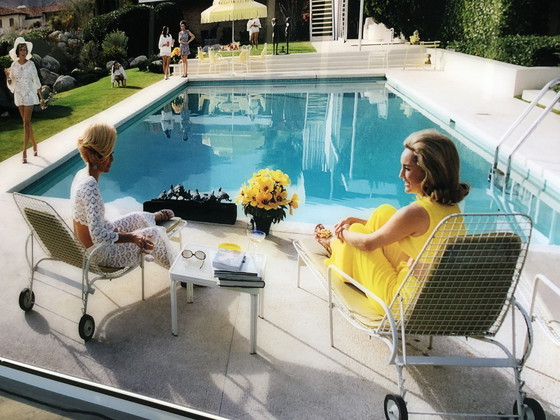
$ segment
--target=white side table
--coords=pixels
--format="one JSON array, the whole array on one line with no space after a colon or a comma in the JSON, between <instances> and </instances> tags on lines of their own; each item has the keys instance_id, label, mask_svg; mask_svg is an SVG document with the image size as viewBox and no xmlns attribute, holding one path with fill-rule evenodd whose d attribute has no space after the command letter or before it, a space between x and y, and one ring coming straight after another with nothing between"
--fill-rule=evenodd
<instances>
[{"instance_id":1,"label":"white side table","mask_svg":"<svg viewBox=\"0 0 560 420\"><path fill-rule=\"evenodd\" d=\"M178 336L177 305L177 283L187 283L187 298L188 302L193 302L193 285L197 285L211 287L218 287L218 279L214 277L212 263L214 256L217 251L216 247L186 243L182 250L189 249L194 253L199 250L203 251L207 256L201 268L202 261L194 257L186 259L179 253L169 270L170 276L171 322L172 334ZM250 354L256 354L257 327L257 316L263 318L263 298L264 288L243 288L227 287L228 290L249 294L251 299L250 330ZM258 253L250 253L258 268L259 274L264 279L266 260L266 256Z\"/></svg>"}]
</instances>

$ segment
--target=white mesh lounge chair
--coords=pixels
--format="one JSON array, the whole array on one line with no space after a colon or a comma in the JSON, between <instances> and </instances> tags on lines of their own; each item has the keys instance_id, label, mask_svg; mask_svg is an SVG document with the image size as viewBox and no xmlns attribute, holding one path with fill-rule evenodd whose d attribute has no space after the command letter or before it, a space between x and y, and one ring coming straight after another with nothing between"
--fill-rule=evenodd
<instances>
[{"instance_id":1,"label":"white mesh lounge chair","mask_svg":"<svg viewBox=\"0 0 560 420\"><path fill-rule=\"evenodd\" d=\"M409 411L404 399L407 391L404 386L403 371L405 367L418 365L511 368L514 373L516 387L513 418L546 418L543 409L536 400L526 397L520 374L532 348L532 328L528 314L515 299L514 295L525 260L533 224L528 216L519 214L457 214L444 219L438 226L411 267L410 272L392 302L388 305L355 280L334 266L325 267L323 248L311 239L293 242L298 254L298 288L300 267L307 265L328 291L331 344L334 348L333 323L333 309L337 308L352 325L372 336L381 339L390 349L389 363L396 365L399 390L399 395L390 394L386 396L384 410L387 419L407 419L409 414L429 414ZM464 356L433 355L408 355L406 344L411 337L428 336L431 347L432 336L453 337L467 337L493 344L503 351L504 357L486 357L465 352ZM509 344L503 344L494 338L508 313L514 318L514 308L522 314L528 338L520 358L515 353L515 329ZM385 314L381 316L374 312L367 296L377 301L385 309Z\"/></svg>"},{"instance_id":2,"label":"white mesh lounge chair","mask_svg":"<svg viewBox=\"0 0 560 420\"><path fill-rule=\"evenodd\" d=\"M94 318L87 314L88 296L94 292L93 284L99 280L109 280L122 277L140 265L142 281L142 297L144 301L144 258L140 253L137 262L134 266L120 268L104 267L95 263L94 256L105 245L98 245L87 250L74 233L52 206L44 201L19 193L13 193L14 199L30 229L30 233L26 242L26 257L31 271L29 287L23 289L19 297L19 306L26 312L32 311L35 301L35 296L33 290L34 275L40 263L46 260L60 261L78 268L82 270L81 288L82 288L83 313L79 323L79 336L86 341L91 339L95 330ZM181 219L175 218L165 223L168 236L171 237L181 230L187 223ZM35 260L34 245L35 241L40 245L46 255Z\"/></svg>"}]
</instances>

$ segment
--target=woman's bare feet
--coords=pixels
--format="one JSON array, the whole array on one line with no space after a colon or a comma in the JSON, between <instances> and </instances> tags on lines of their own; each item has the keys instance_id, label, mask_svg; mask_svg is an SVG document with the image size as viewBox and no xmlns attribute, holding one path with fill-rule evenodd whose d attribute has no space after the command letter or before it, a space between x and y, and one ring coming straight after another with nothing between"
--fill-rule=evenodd
<instances>
[{"instance_id":1,"label":"woman's bare feet","mask_svg":"<svg viewBox=\"0 0 560 420\"><path fill-rule=\"evenodd\" d=\"M315 235L315 239L319 244L325 248L329 256L333 253L330 246L330 242L332 238L332 232L328 229L327 229L321 224L317 224L314 229Z\"/></svg>"}]
</instances>

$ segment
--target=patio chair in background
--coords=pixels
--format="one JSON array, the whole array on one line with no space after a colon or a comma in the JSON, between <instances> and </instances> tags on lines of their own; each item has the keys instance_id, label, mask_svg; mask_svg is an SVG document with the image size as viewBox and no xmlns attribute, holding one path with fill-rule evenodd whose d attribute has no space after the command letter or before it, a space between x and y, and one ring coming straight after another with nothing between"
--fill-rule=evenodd
<instances>
[{"instance_id":1,"label":"patio chair in background","mask_svg":"<svg viewBox=\"0 0 560 420\"><path fill-rule=\"evenodd\" d=\"M537 274L534 279L529 312L531 319L539 324L547 335L556 345L560 345L560 324L559 309L560 287L543 274Z\"/></svg>"},{"instance_id":2,"label":"patio chair in background","mask_svg":"<svg viewBox=\"0 0 560 420\"><path fill-rule=\"evenodd\" d=\"M245 69L246 73L249 69L249 62L250 50L245 48L244 48L240 51L239 55L232 58L232 71L235 71L236 66L240 66Z\"/></svg>"},{"instance_id":3,"label":"patio chair in background","mask_svg":"<svg viewBox=\"0 0 560 420\"><path fill-rule=\"evenodd\" d=\"M97 264L94 257L105 245L99 245L87 249L52 206L45 201L19 193L13 193L14 199L22 215L30 228L30 233L27 239L25 248L27 261L31 270L30 276L29 287L23 289L19 297L19 307L26 312L32 311L35 301L33 286L34 276L41 262L48 260L60 261L82 270L81 288L82 290L83 314L79 322L78 330L81 338L85 341L91 340L95 330L94 318L87 314L88 296L94 292L93 284L99 280L109 280L121 277L127 274L137 267L141 267L141 274L142 300L144 300L144 261L143 254L139 254L138 260L133 266L120 268L104 267ZM165 223L168 236L171 237L180 231L187 223L181 219L175 218ZM40 245L46 255L35 260L34 240Z\"/></svg>"},{"instance_id":4,"label":"patio chair in background","mask_svg":"<svg viewBox=\"0 0 560 420\"><path fill-rule=\"evenodd\" d=\"M209 49L208 52L209 61L210 65L210 72L217 69L218 68L224 66L229 67L230 65L230 61L225 58L218 52L217 52L213 49Z\"/></svg>"},{"instance_id":5,"label":"patio chair in background","mask_svg":"<svg viewBox=\"0 0 560 420\"><path fill-rule=\"evenodd\" d=\"M250 63L252 62L263 63L266 71L268 72L267 53L267 43L263 44L263 49L260 55L252 56L250 56Z\"/></svg>"},{"instance_id":6,"label":"patio chair in background","mask_svg":"<svg viewBox=\"0 0 560 420\"><path fill-rule=\"evenodd\" d=\"M447 217L437 227L412 265L396 296L389 305L354 279L333 265L326 267L324 249L312 239L293 242L298 254L298 288L300 284L299 273L303 265L307 265L327 290L328 295L331 344L334 348L333 313L335 308L355 327L373 337L380 338L390 349L389 363L396 365L399 393L386 395L384 407L386 419L406 419L409 412L404 399L407 391L404 385L403 371L406 366L456 366L502 368L511 368L514 374L516 393L513 411L517 418L544 418L544 411L536 400L526 397L520 374L532 348L532 327L528 314L516 300L514 295L525 261L531 234L532 222L528 216L520 214L460 214ZM433 337L464 337L483 341L494 345L505 353L505 357L487 357L472 353L472 348L460 352L461 346L456 346L460 355L408 355L406 345L412 337L428 336L430 352ZM522 314L528 338L521 357L515 354L516 332L513 331L509 347L494 338L509 313L514 318L515 309ZM374 311L367 297L379 303L384 309L384 314L380 315Z\"/></svg>"},{"instance_id":7,"label":"patio chair in background","mask_svg":"<svg viewBox=\"0 0 560 420\"><path fill-rule=\"evenodd\" d=\"M197 47L197 74L200 74L200 68L201 64L207 63L209 66L210 62L209 58L205 55L201 47Z\"/></svg>"}]
</instances>

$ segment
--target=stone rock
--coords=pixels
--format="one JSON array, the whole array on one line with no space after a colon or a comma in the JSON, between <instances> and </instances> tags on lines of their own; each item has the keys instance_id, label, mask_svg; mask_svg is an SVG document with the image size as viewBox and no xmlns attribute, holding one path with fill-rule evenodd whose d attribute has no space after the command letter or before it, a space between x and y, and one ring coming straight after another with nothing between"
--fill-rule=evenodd
<instances>
[{"instance_id":1,"label":"stone rock","mask_svg":"<svg viewBox=\"0 0 560 420\"><path fill-rule=\"evenodd\" d=\"M130 62L130 66L131 68L136 67L142 62L147 60L147 57L144 55L140 55L135 58Z\"/></svg>"},{"instance_id":2,"label":"stone rock","mask_svg":"<svg viewBox=\"0 0 560 420\"><path fill-rule=\"evenodd\" d=\"M75 78L80 75L84 73L84 71L78 68L74 68L70 73L71 76Z\"/></svg>"},{"instance_id":3,"label":"stone rock","mask_svg":"<svg viewBox=\"0 0 560 420\"><path fill-rule=\"evenodd\" d=\"M32 61L33 61L37 69L37 70L43 67L42 63L42 59L40 55L36 54L32 54L31 62Z\"/></svg>"},{"instance_id":4,"label":"stone rock","mask_svg":"<svg viewBox=\"0 0 560 420\"><path fill-rule=\"evenodd\" d=\"M65 49L67 45L65 42L58 42L57 45L58 48Z\"/></svg>"},{"instance_id":5,"label":"stone rock","mask_svg":"<svg viewBox=\"0 0 560 420\"><path fill-rule=\"evenodd\" d=\"M60 42L64 42L66 43L68 41L69 35L67 32L65 33L61 33L59 36L59 40Z\"/></svg>"},{"instance_id":6,"label":"stone rock","mask_svg":"<svg viewBox=\"0 0 560 420\"><path fill-rule=\"evenodd\" d=\"M149 70L154 73L163 73L163 64L162 60L158 60L151 62L149 65Z\"/></svg>"},{"instance_id":7,"label":"stone rock","mask_svg":"<svg viewBox=\"0 0 560 420\"><path fill-rule=\"evenodd\" d=\"M47 55L42 59L42 66L47 69L54 72L58 72L60 68L60 64L58 60L57 61L54 57Z\"/></svg>"},{"instance_id":8,"label":"stone rock","mask_svg":"<svg viewBox=\"0 0 560 420\"><path fill-rule=\"evenodd\" d=\"M73 48L73 49L77 48L81 45L81 41L78 39L74 38L70 38L69 40L68 38L67 44L69 48Z\"/></svg>"},{"instance_id":9,"label":"stone rock","mask_svg":"<svg viewBox=\"0 0 560 420\"><path fill-rule=\"evenodd\" d=\"M56 30L52 32L48 35L48 38L54 42L57 42L59 39L61 32L62 31Z\"/></svg>"},{"instance_id":10,"label":"stone rock","mask_svg":"<svg viewBox=\"0 0 560 420\"><path fill-rule=\"evenodd\" d=\"M76 87L77 87L78 84L75 78L65 75L61 75L63 76L59 76L55 83L54 82L53 88L56 93L58 93L70 90Z\"/></svg>"},{"instance_id":11,"label":"stone rock","mask_svg":"<svg viewBox=\"0 0 560 420\"><path fill-rule=\"evenodd\" d=\"M39 71L40 77L43 83L44 84L52 87L60 75L47 69L48 68L41 68Z\"/></svg>"}]
</instances>

